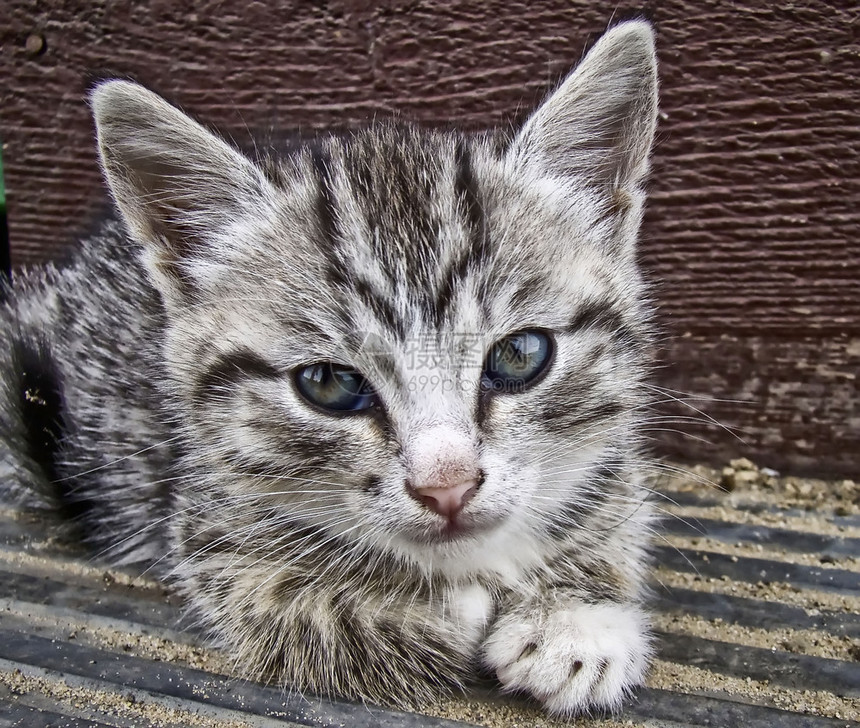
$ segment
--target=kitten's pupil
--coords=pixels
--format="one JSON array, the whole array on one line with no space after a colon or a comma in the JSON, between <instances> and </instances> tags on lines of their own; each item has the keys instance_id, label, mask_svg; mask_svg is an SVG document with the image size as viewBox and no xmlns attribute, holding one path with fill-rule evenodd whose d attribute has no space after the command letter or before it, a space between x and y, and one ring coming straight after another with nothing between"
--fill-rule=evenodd
<instances>
[{"instance_id":1,"label":"kitten's pupil","mask_svg":"<svg viewBox=\"0 0 860 728\"><path fill-rule=\"evenodd\" d=\"M332 412L345 412L365 410L375 405L375 393L362 375L357 370L327 362L320 362L300 368L295 375L296 388L302 397L312 404Z\"/></svg>"},{"instance_id":2,"label":"kitten's pupil","mask_svg":"<svg viewBox=\"0 0 860 728\"><path fill-rule=\"evenodd\" d=\"M514 333L497 342L490 351L485 364L484 377L487 385L496 390L515 391L515 387L521 387L534 381L549 365L553 351L552 339L546 333L531 330Z\"/></svg>"}]
</instances>

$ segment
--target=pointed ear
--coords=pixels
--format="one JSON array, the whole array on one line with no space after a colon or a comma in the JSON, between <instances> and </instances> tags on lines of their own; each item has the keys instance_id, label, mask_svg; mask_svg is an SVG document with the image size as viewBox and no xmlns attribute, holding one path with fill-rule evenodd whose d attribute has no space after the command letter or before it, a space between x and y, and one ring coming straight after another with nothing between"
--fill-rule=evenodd
<instances>
[{"instance_id":1,"label":"pointed ear","mask_svg":"<svg viewBox=\"0 0 860 728\"><path fill-rule=\"evenodd\" d=\"M110 81L97 86L91 97L102 167L113 197L133 237L144 245L144 259L157 286L166 294L186 295L193 292L194 282L190 272L193 260L210 257L217 238L223 239L227 228L241 218L264 210L267 199L271 199L270 186L261 172L249 159L155 94L136 84L124 81Z\"/></svg>"},{"instance_id":2,"label":"pointed ear","mask_svg":"<svg viewBox=\"0 0 860 728\"><path fill-rule=\"evenodd\" d=\"M649 24L643 21L621 23L603 35L581 63L531 116L515 139L510 151L517 165L528 165L542 175L566 179L580 185L603 187L613 195L620 189L633 193L648 171L648 160L656 125L657 103L657 74L653 32Z\"/></svg>"}]
</instances>

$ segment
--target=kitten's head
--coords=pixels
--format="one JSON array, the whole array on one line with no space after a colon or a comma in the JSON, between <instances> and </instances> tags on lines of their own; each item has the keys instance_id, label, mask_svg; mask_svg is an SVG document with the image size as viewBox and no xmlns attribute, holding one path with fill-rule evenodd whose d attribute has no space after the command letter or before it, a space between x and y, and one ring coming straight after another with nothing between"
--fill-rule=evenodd
<instances>
[{"instance_id":1,"label":"kitten's head","mask_svg":"<svg viewBox=\"0 0 860 728\"><path fill-rule=\"evenodd\" d=\"M380 125L343 137L330 137L286 155L254 162L155 95L136 85L118 80L98 86L92 98L103 165L111 191L164 302L168 320L165 354L179 418L185 425L191 461L218 490L239 498L266 493L272 518L291 518L403 553L474 549L504 534L542 539L583 522L597 510L615 468L636 451L635 423L647 361L648 320L634 252L656 115L656 71L652 32L647 24L633 21L610 30L555 92L511 136L428 132L408 126Z\"/></svg>"}]
</instances>

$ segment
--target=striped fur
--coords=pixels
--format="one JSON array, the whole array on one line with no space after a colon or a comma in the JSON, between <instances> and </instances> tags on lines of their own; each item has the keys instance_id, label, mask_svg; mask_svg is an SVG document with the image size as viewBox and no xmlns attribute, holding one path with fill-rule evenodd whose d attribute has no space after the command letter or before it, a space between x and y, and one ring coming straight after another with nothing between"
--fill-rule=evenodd
<instances>
[{"instance_id":1,"label":"striped fur","mask_svg":"<svg viewBox=\"0 0 860 728\"><path fill-rule=\"evenodd\" d=\"M103 167L122 219L82 243L71 265L17 274L0 333L2 485L9 498L59 511L104 558L156 565L247 674L300 690L406 705L464 686L479 668L494 672L506 690L529 692L560 716L617 705L643 675L651 651L646 618L640 607L652 515L642 483L639 427L645 413L651 315L634 256L656 110L656 77L652 33L638 21L608 31L579 67L515 134L464 135L385 123L257 161L247 158L158 97L129 82L108 82L95 90L93 101ZM552 333L555 356L544 377L523 391L494 393L481 387L482 363L495 342L526 328ZM343 416L320 411L303 400L292 381L297 369L322 360L358 369L373 386L380 402L371 410ZM459 532L409 494L407 485L466 463L477 467L479 488L459 516Z\"/></svg>"}]
</instances>

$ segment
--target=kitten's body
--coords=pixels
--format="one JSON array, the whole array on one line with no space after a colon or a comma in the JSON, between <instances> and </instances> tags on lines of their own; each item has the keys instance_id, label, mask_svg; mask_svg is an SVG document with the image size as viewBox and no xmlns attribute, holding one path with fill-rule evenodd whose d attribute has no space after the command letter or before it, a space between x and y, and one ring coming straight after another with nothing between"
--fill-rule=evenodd
<instances>
[{"instance_id":1,"label":"kitten's body","mask_svg":"<svg viewBox=\"0 0 860 728\"><path fill-rule=\"evenodd\" d=\"M642 677L651 648L641 601L651 510L640 480L637 424L647 399L642 384L648 365L649 315L633 253L656 108L653 45L648 26L634 22L608 33L573 76L512 138L470 137L383 125L255 165L150 93L119 81L96 90L94 105L105 172L131 237L113 222L84 244L71 267L18 276L0 334L0 439L3 487L24 502L66 511L89 542L115 560L161 564L250 676L279 680L289 687L406 704L463 684L480 665L496 674L507 689L531 692L557 714L615 705ZM322 411L297 391L296 374L316 361L355 369L374 387L374 406L359 412ZM515 391L492 392L486 385L488 351L521 331L544 332L554 348L539 378ZM461 482L471 487L453 515L436 509Z\"/></svg>"},{"instance_id":2,"label":"kitten's body","mask_svg":"<svg viewBox=\"0 0 860 728\"><path fill-rule=\"evenodd\" d=\"M138 255L118 222L109 222L94 236L82 242L72 261L58 268L51 266L16 273L14 289L3 313L2 346L0 350L0 445L4 446L0 470L1 487L13 499L26 505L58 508L96 550L111 548L111 557L119 561L147 562L167 552L167 532L162 528L140 531L144 526L167 514L172 501L164 481L174 467L173 428L163 413L164 397L159 385L165 374L157 344L165 321L159 296L147 283ZM129 538L120 545L118 536Z\"/></svg>"}]
</instances>

